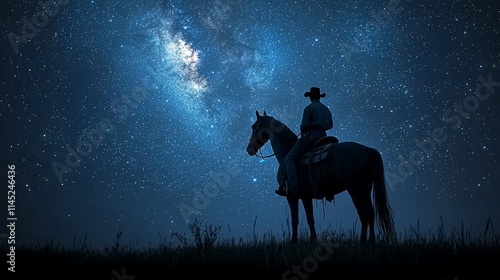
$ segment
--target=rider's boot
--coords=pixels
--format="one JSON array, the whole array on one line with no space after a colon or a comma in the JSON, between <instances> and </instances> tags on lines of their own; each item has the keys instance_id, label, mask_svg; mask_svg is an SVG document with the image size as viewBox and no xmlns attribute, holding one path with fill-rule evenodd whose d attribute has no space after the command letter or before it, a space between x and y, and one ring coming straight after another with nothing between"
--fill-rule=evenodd
<instances>
[{"instance_id":1,"label":"rider's boot","mask_svg":"<svg viewBox=\"0 0 500 280\"><path fill-rule=\"evenodd\" d=\"M277 190L275 190L275 193L281 196L287 196L288 185L288 181L286 180L285 179L284 183L279 186Z\"/></svg>"}]
</instances>

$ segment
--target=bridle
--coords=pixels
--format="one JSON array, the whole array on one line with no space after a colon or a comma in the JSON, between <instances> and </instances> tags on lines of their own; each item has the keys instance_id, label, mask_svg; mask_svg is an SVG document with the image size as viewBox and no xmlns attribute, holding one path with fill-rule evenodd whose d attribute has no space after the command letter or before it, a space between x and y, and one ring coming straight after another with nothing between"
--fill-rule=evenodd
<instances>
[{"instance_id":1,"label":"bridle","mask_svg":"<svg viewBox=\"0 0 500 280\"><path fill-rule=\"evenodd\" d=\"M261 147L257 149L253 144L253 141L250 141L250 145L256 152L255 156L263 159L272 157L277 155L281 153L290 146L291 143L294 143L294 141L288 141L290 142L283 147L283 148L276 152L272 154L264 156L262 154L261 148L263 147L265 143L262 143ZM297 139L298 137L301 133L297 133L299 134L295 135L294 139ZM260 151L260 155L256 154ZM257 137L257 141L261 141L258 139Z\"/></svg>"}]
</instances>

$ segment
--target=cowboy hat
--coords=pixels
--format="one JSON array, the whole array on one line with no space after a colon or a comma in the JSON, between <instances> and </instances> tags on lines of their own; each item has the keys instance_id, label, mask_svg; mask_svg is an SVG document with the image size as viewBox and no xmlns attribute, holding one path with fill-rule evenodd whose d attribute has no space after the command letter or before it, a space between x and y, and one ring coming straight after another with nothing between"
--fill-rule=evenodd
<instances>
[{"instance_id":1,"label":"cowboy hat","mask_svg":"<svg viewBox=\"0 0 500 280\"><path fill-rule=\"evenodd\" d=\"M304 93L305 98L306 97L319 98L317 99L322 98L326 96L326 93L323 93L321 94L320 88L316 87L312 87L311 86L310 91Z\"/></svg>"}]
</instances>

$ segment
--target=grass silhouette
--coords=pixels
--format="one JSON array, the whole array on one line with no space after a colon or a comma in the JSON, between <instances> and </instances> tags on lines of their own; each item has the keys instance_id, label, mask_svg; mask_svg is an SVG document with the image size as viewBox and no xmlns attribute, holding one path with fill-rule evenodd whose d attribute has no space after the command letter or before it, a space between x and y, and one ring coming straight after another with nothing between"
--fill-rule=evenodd
<instances>
[{"instance_id":1,"label":"grass silhouette","mask_svg":"<svg viewBox=\"0 0 500 280\"><path fill-rule=\"evenodd\" d=\"M21 247L16 249L16 273L33 272L38 276L61 276L67 279L137 279L172 279L177 277L206 276L265 279L335 279L380 276L391 279L477 279L482 275L489 273L497 274L496 270L500 263L500 236L495 234L489 218L482 237L473 238L463 227L447 231L442 223L435 231L424 234L419 232L418 226L400 233L398 241L387 242L379 239L375 246L359 244L355 229L342 231L325 230L319 234L317 243L310 243L304 231L297 244L289 244L287 233L283 232L281 236L270 232L258 237L254 230L251 240L231 238L222 238L220 234L221 227L206 225L197 220L188 226L189 234L177 232L167 238L161 237L158 246L142 249L136 248L132 245L122 245L122 232L117 233L114 244L98 250L86 246L87 240L75 240L73 246L69 248L50 242L32 247Z\"/></svg>"}]
</instances>

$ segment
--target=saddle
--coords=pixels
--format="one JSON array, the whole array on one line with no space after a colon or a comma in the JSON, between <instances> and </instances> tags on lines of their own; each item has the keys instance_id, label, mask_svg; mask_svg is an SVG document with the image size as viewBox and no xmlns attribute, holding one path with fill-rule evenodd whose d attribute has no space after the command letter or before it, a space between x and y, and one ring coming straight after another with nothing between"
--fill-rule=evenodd
<instances>
[{"instance_id":1,"label":"saddle","mask_svg":"<svg viewBox=\"0 0 500 280\"><path fill-rule=\"evenodd\" d=\"M298 189L299 195L302 197L310 197L316 199L325 199L330 202L334 199L334 195L340 192L340 189L335 182L331 182L329 177L322 162L324 160L328 157L330 151L335 144L339 143L339 140L333 136L324 136L317 141L301 158L299 161L298 167L299 183L302 187ZM286 175L285 166L280 166L281 173L279 170L278 173L278 181L280 185L280 188L286 188Z\"/></svg>"},{"instance_id":2,"label":"saddle","mask_svg":"<svg viewBox=\"0 0 500 280\"><path fill-rule=\"evenodd\" d=\"M312 147L310 151L306 152L299 161L299 165L308 165L320 162L327 157L329 152L333 145L339 142L337 138L333 136L324 136L317 141Z\"/></svg>"},{"instance_id":3,"label":"saddle","mask_svg":"<svg viewBox=\"0 0 500 280\"><path fill-rule=\"evenodd\" d=\"M328 174L322 161L326 159L333 146L340 142L335 136L326 136L321 138L312 146L311 150L305 153L299 161L299 184L304 187L299 191L302 195L311 197L315 199L321 199L325 198L327 201L332 202L336 194L340 192L340 186L334 182L332 182Z\"/></svg>"}]
</instances>

